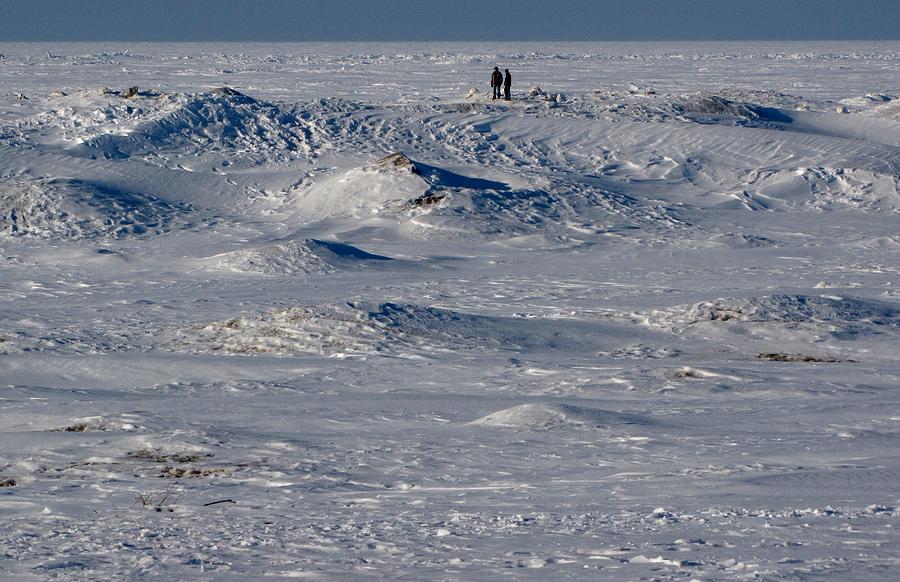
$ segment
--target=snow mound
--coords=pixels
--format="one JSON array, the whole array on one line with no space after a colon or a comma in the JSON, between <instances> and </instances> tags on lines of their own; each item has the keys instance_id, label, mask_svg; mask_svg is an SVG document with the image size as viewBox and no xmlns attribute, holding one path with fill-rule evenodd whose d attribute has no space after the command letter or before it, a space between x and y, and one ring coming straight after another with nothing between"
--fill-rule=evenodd
<instances>
[{"instance_id":1,"label":"snow mound","mask_svg":"<svg viewBox=\"0 0 900 582\"><path fill-rule=\"evenodd\" d=\"M611 342L618 346L622 340L607 329L569 322L476 315L442 308L410 304L349 302L344 303L270 310L264 313L246 314L225 320L180 327L172 330L166 342L169 347L179 350L241 354L271 353L276 354L310 353L323 355L420 352L431 353L451 353L468 350L493 350L512 351L541 350L558 351L595 349Z\"/></svg>"},{"instance_id":2,"label":"snow mound","mask_svg":"<svg viewBox=\"0 0 900 582\"><path fill-rule=\"evenodd\" d=\"M519 331L514 322L500 318L468 314L442 308L393 303L384 303L376 305L361 304L357 306L366 310L371 321L389 333L411 345L430 346L445 346L449 349L483 348L513 348L521 344L527 334Z\"/></svg>"},{"instance_id":3,"label":"snow mound","mask_svg":"<svg viewBox=\"0 0 900 582\"><path fill-rule=\"evenodd\" d=\"M190 96L165 96L156 113L147 113L135 126L123 123L112 132L83 138L79 149L87 154L113 158L126 158L134 155L178 151L190 153L222 152L257 157L261 160L279 159L311 153L310 140L311 134L307 124L293 113L285 111L276 105L257 100L227 87L208 93ZM108 131L108 124L101 129Z\"/></svg>"},{"instance_id":4,"label":"snow mound","mask_svg":"<svg viewBox=\"0 0 900 582\"><path fill-rule=\"evenodd\" d=\"M71 239L86 239L102 237L122 237L131 235L158 234L167 230L178 213L189 210L185 207L173 205L155 197L143 194L124 191L101 184L66 178L58 178L0 184L0 236Z\"/></svg>"},{"instance_id":5,"label":"snow mound","mask_svg":"<svg viewBox=\"0 0 900 582\"><path fill-rule=\"evenodd\" d=\"M492 319L431 307L390 303L374 304L343 303L343 304L277 309L261 314L252 314L177 330L173 343L176 348L204 352L218 352L235 354L272 353L278 354L309 353L325 355L374 353L384 351L402 351L413 348L428 351L444 351L503 346L508 334L494 328Z\"/></svg>"},{"instance_id":6,"label":"snow mound","mask_svg":"<svg viewBox=\"0 0 900 582\"><path fill-rule=\"evenodd\" d=\"M740 249L755 248L761 248L777 246L778 242L771 239L765 236L747 233L739 233L729 232L716 235L710 237L710 240L730 248Z\"/></svg>"},{"instance_id":7,"label":"snow mound","mask_svg":"<svg viewBox=\"0 0 900 582\"><path fill-rule=\"evenodd\" d=\"M788 123L793 120L778 109L748 102L744 102L713 94L684 95L673 104L673 112L685 116L693 121L719 123L730 119L738 121L761 122L777 122Z\"/></svg>"},{"instance_id":8,"label":"snow mound","mask_svg":"<svg viewBox=\"0 0 900 582\"><path fill-rule=\"evenodd\" d=\"M864 169L820 167L807 167L791 171L765 172L753 178L745 196L751 201L754 208L774 211L855 209L869 211L900 210L900 177Z\"/></svg>"},{"instance_id":9,"label":"snow mound","mask_svg":"<svg viewBox=\"0 0 900 582\"><path fill-rule=\"evenodd\" d=\"M790 112L808 107L799 97L768 91L753 91L725 90L720 93L698 92L674 94L658 93L651 89L644 89L634 86L628 91L604 90L582 95L566 103L566 114L589 118L600 117L609 119L645 122L658 122L677 121L691 123L755 127L770 127L774 124L790 124L793 120Z\"/></svg>"},{"instance_id":10,"label":"snow mound","mask_svg":"<svg viewBox=\"0 0 900 582\"><path fill-rule=\"evenodd\" d=\"M669 310L650 312L649 320L674 325L690 325L708 322L779 323L869 324L875 326L900 327L900 305L866 299L849 297L796 295L773 295L758 298L727 300L723 299L712 302L703 302L688 306L675 307Z\"/></svg>"},{"instance_id":11,"label":"snow mound","mask_svg":"<svg viewBox=\"0 0 900 582\"><path fill-rule=\"evenodd\" d=\"M686 97L675 104L675 110L687 113L701 114L719 116L728 116L748 118L754 118L756 115L753 108L744 103L739 102L716 95L697 95L690 97Z\"/></svg>"},{"instance_id":12,"label":"snow mound","mask_svg":"<svg viewBox=\"0 0 900 582\"><path fill-rule=\"evenodd\" d=\"M899 110L896 96L874 93L869 93L864 95L847 98L838 101L837 110L842 113L863 113L874 116L900 119L896 114Z\"/></svg>"},{"instance_id":13,"label":"snow mound","mask_svg":"<svg viewBox=\"0 0 900 582\"><path fill-rule=\"evenodd\" d=\"M285 355L300 353L327 355L372 353L380 350L385 334L367 321L366 313L346 304L337 306L299 307L284 309L274 309L262 314L248 314L225 320L176 329L168 342L169 348L198 353L214 352L232 355L271 354Z\"/></svg>"},{"instance_id":14,"label":"snow mound","mask_svg":"<svg viewBox=\"0 0 900 582\"><path fill-rule=\"evenodd\" d=\"M206 260L209 267L236 271L272 275L309 274L325 274L366 265L376 262L393 260L388 257L368 253L356 247L342 243L312 239L304 239L281 242L217 255Z\"/></svg>"},{"instance_id":15,"label":"snow mound","mask_svg":"<svg viewBox=\"0 0 900 582\"><path fill-rule=\"evenodd\" d=\"M525 404L492 413L469 423L469 425L496 428L522 430L544 430L558 428L603 428L621 425L645 425L650 423L647 418L637 415L627 414L565 404L538 403L540 404Z\"/></svg>"},{"instance_id":16,"label":"snow mound","mask_svg":"<svg viewBox=\"0 0 900 582\"><path fill-rule=\"evenodd\" d=\"M547 188L527 189L498 188L482 189L459 187L432 188L424 195L406 205L407 215L412 219L407 225L411 235L437 239L479 239L490 241L532 240L532 244L540 244L537 238L555 244L577 242L612 233L617 233L640 237L649 232L688 227L677 211L658 203L646 203L628 195L592 186L559 183Z\"/></svg>"},{"instance_id":17,"label":"snow mound","mask_svg":"<svg viewBox=\"0 0 900 582\"><path fill-rule=\"evenodd\" d=\"M871 116L880 117L891 120L900 121L900 100L894 99L873 108L870 112Z\"/></svg>"},{"instance_id":18,"label":"snow mound","mask_svg":"<svg viewBox=\"0 0 900 582\"><path fill-rule=\"evenodd\" d=\"M869 250L873 249L886 250L895 250L900 249L900 236L896 235L892 236L884 236L868 238L850 243L848 247Z\"/></svg>"},{"instance_id":19,"label":"snow mound","mask_svg":"<svg viewBox=\"0 0 900 582\"><path fill-rule=\"evenodd\" d=\"M375 163L349 172L338 180L314 189L300 205L304 218L320 218L345 215L361 217L377 215L399 218L401 230L411 236L438 240L457 239L507 240L538 235L548 240L567 241L588 235L646 226L652 229L685 226L673 211L658 204L643 204L632 197L587 185L555 183L543 188L516 188L506 182L473 176L411 159L398 151Z\"/></svg>"},{"instance_id":20,"label":"snow mound","mask_svg":"<svg viewBox=\"0 0 900 582\"><path fill-rule=\"evenodd\" d=\"M422 197L429 190L429 185L421 176L416 164L402 153L394 153L372 164L352 169L337 177L315 185L295 204L298 219L306 223L330 218L347 217L364 218L377 216L388 207L399 209L404 202Z\"/></svg>"},{"instance_id":21,"label":"snow mound","mask_svg":"<svg viewBox=\"0 0 900 582\"><path fill-rule=\"evenodd\" d=\"M670 229L685 226L676 211L656 202L642 202L630 196L587 184L574 184L561 180L548 183L515 185L517 178L511 177L509 182L476 176L414 160L402 153L397 152L368 165L353 169L313 185L294 202L295 220L307 224L336 218L387 219L407 236L435 240L478 239L492 241L539 237L547 241L567 242L613 231Z\"/></svg>"}]
</instances>

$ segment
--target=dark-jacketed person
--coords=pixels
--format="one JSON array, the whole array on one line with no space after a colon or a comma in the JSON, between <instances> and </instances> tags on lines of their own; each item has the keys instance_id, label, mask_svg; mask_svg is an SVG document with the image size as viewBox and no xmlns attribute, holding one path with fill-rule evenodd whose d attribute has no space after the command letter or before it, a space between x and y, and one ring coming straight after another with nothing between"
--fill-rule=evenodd
<instances>
[{"instance_id":1,"label":"dark-jacketed person","mask_svg":"<svg viewBox=\"0 0 900 582\"><path fill-rule=\"evenodd\" d=\"M503 81L503 74L500 72L499 67L495 66L491 78L491 86L493 91L493 95L492 99L496 100L501 97L501 88Z\"/></svg>"},{"instance_id":2,"label":"dark-jacketed person","mask_svg":"<svg viewBox=\"0 0 900 582\"><path fill-rule=\"evenodd\" d=\"M504 88L504 100L511 100L511 88L512 78L509 69L505 69L505 75L503 84Z\"/></svg>"}]
</instances>

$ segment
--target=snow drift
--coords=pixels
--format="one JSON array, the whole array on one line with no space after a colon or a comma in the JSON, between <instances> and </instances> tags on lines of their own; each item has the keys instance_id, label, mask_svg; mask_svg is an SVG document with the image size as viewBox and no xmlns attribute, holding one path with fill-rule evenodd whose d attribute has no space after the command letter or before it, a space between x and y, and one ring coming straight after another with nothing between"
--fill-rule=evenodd
<instances>
[{"instance_id":1,"label":"snow drift","mask_svg":"<svg viewBox=\"0 0 900 582\"><path fill-rule=\"evenodd\" d=\"M336 242L313 239L289 240L216 255L205 260L205 265L210 268L271 275L314 274L322 274L333 273L339 270L368 266L392 260L388 257L368 253L354 246Z\"/></svg>"},{"instance_id":2,"label":"snow drift","mask_svg":"<svg viewBox=\"0 0 900 582\"><path fill-rule=\"evenodd\" d=\"M86 239L102 237L121 237L133 235L156 234L166 231L179 214L188 211L186 207L171 204L153 196L125 191L98 183L67 178L55 178L0 184L0 236L69 239Z\"/></svg>"},{"instance_id":3,"label":"snow drift","mask_svg":"<svg viewBox=\"0 0 900 582\"><path fill-rule=\"evenodd\" d=\"M751 176L744 194L751 208L775 211L804 210L843 210L884 211L900 209L900 177L866 169L820 167L805 167L790 171L764 171Z\"/></svg>"},{"instance_id":4,"label":"snow drift","mask_svg":"<svg viewBox=\"0 0 900 582\"><path fill-rule=\"evenodd\" d=\"M765 323L867 323L875 325L900 326L900 306L886 302L849 297L796 295L775 295L741 300L719 300L712 302L702 302L685 309L675 308L669 312L673 315L672 321L688 325L708 321L731 321Z\"/></svg>"},{"instance_id":5,"label":"snow drift","mask_svg":"<svg viewBox=\"0 0 900 582\"><path fill-rule=\"evenodd\" d=\"M900 306L892 303L868 299L851 297L800 295L773 295L743 299L722 299L638 314L636 320L680 334L699 334L709 338L716 338L721 346L732 344L758 350L758 354L775 354L785 351L826 351L823 355L811 356L810 361L838 361L853 341L876 338L870 349L856 351L870 357L893 357L900 337Z\"/></svg>"},{"instance_id":6,"label":"snow drift","mask_svg":"<svg viewBox=\"0 0 900 582\"><path fill-rule=\"evenodd\" d=\"M179 327L172 330L164 347L195 352L218 352L232 354L272 353L276 354L309 353L328 355L344 353L360 354L387 351L398 353L447 353L470 350L531 351L548 351L617 349L635 342L641 335L639 330L613 323L589 323L475 315L437 307L392 303L349 302L340 304L273 309L263 313L245 314L226 320Z\"/></svg>"},{"instance_id":7,"label":"snow drift","mask_svg":"<svg viewBox=\"0 0 900 582\"><path fill-rule=\"evenodd\" d=\"M396 212L405 202L419 198L427 193L429 185L422 177L415 163L403 154L395 153L371 164L349 170L333 178L314 185L295 205L296 218L305 222L314 222L327 219L352 217L361 218L372 218L391 208Z\"/></svg>"},{"instance_id":8,"label":"snow drift","mask_svg":"<svg viewBox=\"0 0 900 582\"><path fill-rule=\"evenodd\" d=\"M649 418L639 415L622 413L566 404L539 403L537 404L524 404L492 413L469 423L470 425L502 429L525 430L542 430L560 428L613 428L620 425L643 425L650 424Z\"/></svg>"},{"instance_id":9,"label":"snow drift","mask_svg":"<svg viewBox=\"0 0 900 582\"><path fill-rule=\"evenodd\" d=\"M412 159L399 151L364 167L356 168L312 186L294 206L296 219L308 224L338 218L387 219L404 234L417 238L440 240L468 239L501 240L537 235L551 240L566 240L609 231L672 229L685 226L677 212L661 204L644 202L628 195L615 192L594 184L549 183L530 188L517 188L504 181L478 177Z\"/></svg>"}]
</instances>

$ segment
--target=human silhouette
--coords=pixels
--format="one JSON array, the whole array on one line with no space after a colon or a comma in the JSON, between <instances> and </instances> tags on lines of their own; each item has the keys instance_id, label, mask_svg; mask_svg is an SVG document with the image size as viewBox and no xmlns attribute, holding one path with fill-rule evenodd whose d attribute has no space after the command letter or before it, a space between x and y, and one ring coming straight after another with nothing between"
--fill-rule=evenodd
<instances>
[{"instance_id":1,"label":"human silhouette","mask_svg":"<svg viewBox=\"0 0 900 582\"><path fill-rule=\"evenodd\" d=\"M503 84L504 88L504 100L511 100L511 88L512 78L509 69L505 69L505 75Z\"/></svg>"},{"instance_id":2,"label":"human silhouette","mask_svg":"<svg viewBox=\"0 0 900 582\"><path fill-rule=\"evenodd\" d=\"M501 97L501 88L503 81L503 74L500 72L499 67L495 66L491 78L491 86L493 91L493 95L492 99L496 100Z\"/></svg>"}]
</instances>

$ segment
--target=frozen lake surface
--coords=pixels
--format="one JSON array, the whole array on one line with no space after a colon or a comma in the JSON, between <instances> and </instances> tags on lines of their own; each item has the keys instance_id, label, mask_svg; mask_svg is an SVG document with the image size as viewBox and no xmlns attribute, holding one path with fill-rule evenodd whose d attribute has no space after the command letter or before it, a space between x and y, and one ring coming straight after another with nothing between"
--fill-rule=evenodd
<instances>
[{"instance_id":1,"label":"frozen lake surface","mask_svg":"<svg viewBox=\"0 0 900 582\"><path fill-rule=\"evenodd\" d=\"M893 580L900 561L900 42L879 43L353 44L342 45L0 44L0 519L0 573L21 580L314 578L684 580ZM491 101L487 80L495 64L513 72L513 101Z\"/></svg>"}]
</instances>

